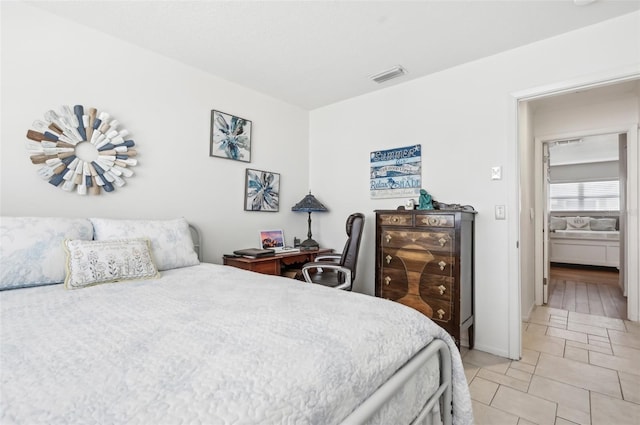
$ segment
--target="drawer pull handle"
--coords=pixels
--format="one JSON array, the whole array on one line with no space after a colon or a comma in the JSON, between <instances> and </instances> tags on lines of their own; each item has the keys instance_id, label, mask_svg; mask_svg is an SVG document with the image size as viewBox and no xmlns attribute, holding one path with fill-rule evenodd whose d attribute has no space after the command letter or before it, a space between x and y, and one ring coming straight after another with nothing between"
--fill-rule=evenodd
<instances>
[{"instance_id":1,"label":"drawer pull handle","mask_svg":"<svg viewBox=\"0 0 640 425\"><path fill-rule=\"evenodd\" d=\"M440 295L443 295L445 292L446 291L446 287L443 285L442 285L438 286L438 287Z\"/></svg>"},{"instance_id":2,"label":"drawer pull handle","mask_svg":"<svg viewBox=\"0 0 640 425\"><path fill-rule=\"evenodd\" d=\"M392 238L388 233L385 237L386 242L389 243L391 240Z\"/></svg>"},{"instance_id":3,"label":"drawer pull handle","mask_svg":"<svg viewBox=\"0 0 640 425\"><path fill-rule=\"evenodd\" d=\"M438 311L437 309L438 318L441 319L444 317L445 313L445 311L441 309L439 309Z\"/></svg>"},{"instance_id":4,"label":"drawer pull handle","mask_svg":"<svg viewBox=\"0 0 640 425\"><path fill-rule=\"evenodd\" d=\"M439 242L441 247L444 247L447 241L445 238L440 238L438 242Z\"/></svg>"},{"instance_id":5,"label":"drawer pull handle","mask_svg":"<svg viewBox=\"0 0 640 425\"><path fill-rule=\"evenodd\" d=\"M439 222L438 218L434 217L429 217L427 220L429 225L437 225Z\"/></svg>"},{"instance_id":6,"label":"drawer pull handle","mask_svg":"<svg viewBox=\"0 0 640 425\"><path fill-rule=\"evenodd\" d=\"M388 286L390 284L391 278L389 276L387 276L384 278L385 284L386 285Z\"/></svg>"},{"instance_id":7,"label":"drawer pull handle","mask_svg":"<svg viewBox=\"0 0 640 425\"><path fill-rule=\"evenodd\" d=\"M438 264L441 271L443 271L445 268L447 264L446 262L442 261L441 260Z\"/></svg>"},{"instance_id":8,"label":"drawer pull handle","mask_svg":"<svg viewBox=\"0 0 640 425\"><path fill-rule=\"evenodd\" d=\"M395 216L394 217L393 216L391 220L393 223L397 223L399 221L399 217Z\"/></svg>"},{"instance_id":9,"label":"drawer pull handle","mask_svg":"<svg viewBox=\"0 0 640 425\"><path fill-rule=\"evenodd\" d=\"M387 264L391 264L390 263L393 258L392 256L388 255L385 257Z\"/></svg>"}]
</instances>

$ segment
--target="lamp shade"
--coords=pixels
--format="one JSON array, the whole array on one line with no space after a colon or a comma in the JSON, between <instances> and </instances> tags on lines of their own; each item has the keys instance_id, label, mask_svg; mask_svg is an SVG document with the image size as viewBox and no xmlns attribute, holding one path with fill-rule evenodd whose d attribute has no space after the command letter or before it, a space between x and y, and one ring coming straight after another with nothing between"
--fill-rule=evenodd
<instances>
[{"instance_id":1,"label":"lamp shade","mask_svg":"<svg viewBox=\"0 0 640 425\"><path fill-rule=\"evenodd\" d=\"M305 196L302 200L292 207L292 211L299 212L324 212L329 210L309 192L309 194Z\"/></svg>"}]
</instances>

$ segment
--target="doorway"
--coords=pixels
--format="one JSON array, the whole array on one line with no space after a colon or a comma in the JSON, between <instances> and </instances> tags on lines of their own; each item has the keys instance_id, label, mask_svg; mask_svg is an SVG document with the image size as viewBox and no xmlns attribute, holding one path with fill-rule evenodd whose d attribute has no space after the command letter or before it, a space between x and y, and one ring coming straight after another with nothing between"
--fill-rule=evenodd
<instances>
[{"instance_id":1,"label":"doorway","mask_svg":"<svg viewBox=\"0 0 640 425\"><path fill-rule=\"evenodd\" d=\"M543 227L544 210L540 208L542 197L536 173L539 162L535 162L535 150L541 150L542 142L558 138L571 138L581 136L588 132L595 133L626 133L628 137L627 165L628 170L626 194L627 210L638 203L640 180L637 172L639 159L638 144L638 100L640 96L639 74L635 74L625 77L617 77L597 82L591 81L573 85L566 84L561 90L556 84L552 90L538 89L515 95L517 114L516 132L519 141L513 154L518 160L519 185L516 189L517 209L520 213L518 221L513 224L515 248L512 252L519 266L514 270L518 280L518 291L513 293L512 302L520 301L519 318L514 314L510 315L510 353L519 352L520 333L516 327L521 319L527 318L534 306L541 303L542 294L534 293L534 282L543 277L544 264L542 260L542 234L536 230ZM637 321L640 297L638 289L638 256L640 242L638 216L633 213L626 224L625 233L624 271L628 282L628 318Z\"/></svg>"},{"instance_id":2,"label":"doorway","mask_svg":"<svg viewBox=\"0 0 640 425\"><path fill-rule=\"evenodd\" d=\"M541 282L536 280L536 285L542 284L542 304L571 311L623 319L627 319L626 288L624 277L624 249L626 213L625 197L626 183L626 134L613 134L587 135L570 139L557 139L544 142L542 152L542 180L544 210L543 233L544 237L543 246L544 276Z\"/></svg>"}]
</instances>

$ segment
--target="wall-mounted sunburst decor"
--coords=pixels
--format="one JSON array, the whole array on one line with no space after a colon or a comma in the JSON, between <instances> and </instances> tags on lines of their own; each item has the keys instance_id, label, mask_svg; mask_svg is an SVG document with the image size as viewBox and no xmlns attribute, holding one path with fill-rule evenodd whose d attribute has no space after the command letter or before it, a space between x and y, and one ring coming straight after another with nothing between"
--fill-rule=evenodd
<instances>
[{"instance_id":1,"label":"wall-mounted sunburst decor","mask_svg":"<svg viewBox=\"0 0 640 425\"><path fill-rule=\"evenodd\" d=\"M135 145L134 140L124 140L130 133L125 129L120 127L120 123L105 112L99 112L93 107L86 109L81 105L74 105L73 110L65 104L58 111L50 110L44 114L44 120L36 120L33 124L34 130L27 130L27 148L32 164L43 165L38 171L39 176L55 186L69 192L76 190L79 195L93 194L98 195L103 191L112 192L117 187L122 187L125 183L124 178L133 176L133 171L129 168L137 165Z\"/></svg>"}]
</instances>

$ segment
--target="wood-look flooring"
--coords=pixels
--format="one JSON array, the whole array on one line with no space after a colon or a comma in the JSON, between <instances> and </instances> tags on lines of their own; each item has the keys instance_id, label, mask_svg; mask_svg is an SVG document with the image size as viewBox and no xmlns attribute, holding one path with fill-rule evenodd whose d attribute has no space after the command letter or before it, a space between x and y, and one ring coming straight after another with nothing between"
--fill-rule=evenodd
<instances>
[{"instance_id":1,"label":"wood-look flooring","mask_svg":"<svg viewBox=\"0 0 640 425\"><path fill-rule=\"evenodd\" d=\"M619 273L616 269L557 265L551 264L548 300L548 307L556 308L583 313L621 319L627 319L627 302L618 283Z\"/></svg>"}]
</instances>

